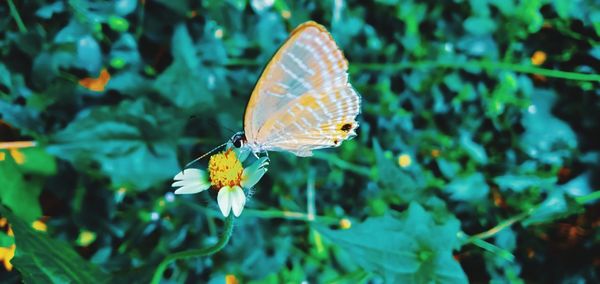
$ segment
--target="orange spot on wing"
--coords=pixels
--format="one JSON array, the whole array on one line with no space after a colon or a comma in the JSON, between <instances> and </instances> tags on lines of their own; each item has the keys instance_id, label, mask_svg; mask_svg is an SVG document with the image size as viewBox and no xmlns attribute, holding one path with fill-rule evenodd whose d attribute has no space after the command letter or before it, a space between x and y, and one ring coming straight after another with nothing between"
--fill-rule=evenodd
<instances>
[{"instance_id":1,"label":"orange spot on wing","mask_svg":"<svg viewBox=\"0 0 600 284\"><path fill-rule=\"evenodd\" d=\"M319 107L318 103L316 98L312 96L304 96L300 97L300 104L305 107L308 108L315 109Z\"/></svg>"},{"instance_id":2,"label":"orange spot on wing","mask_svg":"<svg viewBox=\"0 0 600 284\"><path fill-rule=\"evenodd\" d=\"M100 73L99 77L97 78L92 78L90 77L79 80L79 84L83 87L92 91L99 92L103 92L105 89L106 84L108 83L111 77L108 71L104 68Z\"/></svg>"}]
</instances>

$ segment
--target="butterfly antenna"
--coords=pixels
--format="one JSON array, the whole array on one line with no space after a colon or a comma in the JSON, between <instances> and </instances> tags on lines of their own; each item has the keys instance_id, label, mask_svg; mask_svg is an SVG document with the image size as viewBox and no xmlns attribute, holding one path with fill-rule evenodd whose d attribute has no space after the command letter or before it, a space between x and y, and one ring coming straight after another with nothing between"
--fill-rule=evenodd
<instances>
[{"instance_id":1,"label":"butterfly antenna","mask_svg":"<svg viewBox=\"0 0 600 284\"><path fill-rule=\"evenodd\" d=\"M238 133L236 131L225 126L221 126L224 128L229 131L233 134Z\"/></svg>"},{"instance_id":2,"label":"butterfly antenna","mask_svg":"<svg viewBox=\"0 0 600 284\"><path fill-rule=\"evenodd\" d=\"M184 169L189 167L192 164L202 159L208 155L219 149L224 146L228 144L230 142L226 142L216 147L204 154L190 162L184 167Z\"/></svg>"}]
</instances>

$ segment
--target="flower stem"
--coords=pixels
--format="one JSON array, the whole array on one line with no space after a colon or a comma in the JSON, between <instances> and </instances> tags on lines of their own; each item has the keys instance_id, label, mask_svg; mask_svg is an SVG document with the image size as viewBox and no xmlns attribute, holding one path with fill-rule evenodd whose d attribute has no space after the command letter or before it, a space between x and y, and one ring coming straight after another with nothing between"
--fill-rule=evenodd
<instances>
[{"instance_id":1,"label":"flower stem","mask_svg":"<svg viewBox=\"0 0 600 284\"><path fill-rule=\"evenodd\" d=\"M223 232L217 243L208 247L197 249L192 249L171 254L166 256L161 262L158 266L152 278L151 283L154 284L158 284L162 277L164 272L169 264L175 260L184 259L195 257L199 257L211 255L223 249L228 242L232 234L234 221L234 217L231 213L225 220Z\"/></svg>"},{"instance_id":2,"label":"flower stem","mask_svg":"<svg viewBox=\"0 0 600 284\"><path fill-rule=\"evenodd\" d=\"M596 74L581 73L542 68L529 65L483 60L469 60L465 62L449 61L440 61L426 60L424 61L393 63L365 63L355 62L350 65L350 73L356 73L362 71L381 71L383 70L396 71L408 69L426 69L439 68L460 69L479 68L487 70L506 70L521 73L542 75L543 76L563 79L583 81L593 81L600 82L600 75ZM255 60L240 58L232 58L226 65L232 67L257 67L262 65Z\"/></svg>"},{"instance_id":3,"label":"flower stem","mask_svg":"<svg viewBox=\"0 0 600 284\"><path fill-rule=\"evenodd\" d=\"M21 33L26 33L27 31L27 29L25 25L20 16L20 15L13 2L13 0L7 0L10 11L10 13L12 17L15 21Z\"/></svg>"},{"instance_id":4,"label":"flower stem","mask_svg":"<svg viewBox=\"0 0 600 284\"><path fill-rule=\"evenodd\" d=\"M524 212L501 222L499 224L488 230L469 237L466 241L466 243L473 243L478 240L482 240L486 239L495 235L504 229L511 226L516 223L528 217L534 210L529 210L531 211Z\"/></svg>"}]
</instances>

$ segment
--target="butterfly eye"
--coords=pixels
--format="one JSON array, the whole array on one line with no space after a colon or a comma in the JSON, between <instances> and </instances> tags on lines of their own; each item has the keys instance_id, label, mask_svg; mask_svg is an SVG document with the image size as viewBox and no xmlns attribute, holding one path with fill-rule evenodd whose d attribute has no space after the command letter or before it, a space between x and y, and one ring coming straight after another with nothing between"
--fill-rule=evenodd
<instances>
[{"instance_id":1,"label":"butterfly eye","mask_svg":"<svg viewBox=\"0 0 600 284\"><path fill-rule=\"evenodd\" d=\"M234 147L239 148L245 145L246 138L244 133L236 133L232 138L232 142L234 146Z\"/></svg>"}]
</instances>

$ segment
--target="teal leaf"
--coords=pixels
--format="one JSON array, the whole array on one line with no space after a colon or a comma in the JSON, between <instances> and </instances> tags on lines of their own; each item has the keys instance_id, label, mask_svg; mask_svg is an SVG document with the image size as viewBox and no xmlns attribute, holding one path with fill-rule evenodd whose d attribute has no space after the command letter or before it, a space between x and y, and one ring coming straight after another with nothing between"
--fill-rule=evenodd
<instances>
[{"instance_id":1,"label":"teal leaf","mask_svg":"<svg viewBox=\"0 0 600 284\"><path fill-rule=\"evenodd\" d=\"M92 161L99 163L103 172L109 176L115 185L131 185L138 189L145 189L160 181L170 178L180 170L176 156L176 141L182 129L182 120L174 119L178 115L145 100L136 101L125 101L115 107L100 107L85 111L65 128L52 136L50 144L47 148L48 152L61 158L66 159L75 164L80 164Z\"/></svg>"},{"instance_id":2,"label":"teal leaf","mask_svg":"<svg viewBox=\"0 0 600 284\"><path fill-rule=\"evenodd\" d=\"M56 14L64 12L65 10L64 2L60 1L59 1L43 6L36 11L35 15L41 18L46 19L50 19Z\"/></svg>"},{"instance_id":3,"label":"teal leaf","mask_svg":"<svg viewBox=\"0 0 600 284\"><path fill-rule=\"evenodd\" d=\"M547 177L545 178L533 175L515 175L509 174L494 178L494 182L498 185L500 189L504 191L511 190L517 192L522 192L527 189L534 187L545 187L550 186L555 184L557 180L556 177Z\"/></svg>"},{"instance_id":4,"label":"teal leaf","mask_svg":"<svg viewBox=\"0 0 600 284\"><path fill-rule=\"evenodd\" d=\"M413 177L408 173L404 171L392 160L387 157L376 139L373 143L373 146L376 157L378 177L380 184L387 188L396 190L404 201L410 201L415 199L418 194L417 184Z\"/></svg>"},{"instance_id":5,"label":"teal leaf","mask_svg":"<svg viewBox=\"0 0 600 284\"><path fill-rule=\"evenodd\" d=\"M460 225L456 219L448 219L444 224L438 224L430 213L426 211L418 204L413 202L401 218L395 218L388 215L383 217L371 217L364 222L346 230L332 230L322 227L319 230L322 234L348 254L353 261L367 271L379 274L389 283L467 283L466 275L457 261L453 258L452 250L459 246L457 236Z\"/></svg>"},{"instance_id":6,"label":"teal leaf","mask_svg":"<svg viewBox=\"0 0 600 284\"><path fill-rule=\"evenodd\" d=\"M102 64L102 54L98 42L92 37L88 28L76 20L71 20L71 22L56 35L54 42L58 44L74 44L76 49L75 58L71 61L64 62L63 64L76 67L85 70L89 73L95 75L99 74Z\"/></svg>"},{"instance_id":7,"label":"teal leaf","mask_svg":"<svg viewBox=\"0 0 600 284\"><path fill-rule=\"evenodd\" d=\"M115 3L114 7L115 13L116 13L121 16L125 16L130 14L131 13L136 9L138 1L134 0L116 0Z\"/></svg>"},{"instance_id":8,"label":"teal leaf","mask_svg":"<svg viewBox=\"0 0 600 284\"><path fill-rule=\"evenodd\" d=\"M0 94L5 93L5 92L9 94L10 94L12 87L10 72L6 67L4 64L0 63Z\"/></svg>"},{"instance_id":9,"label":"teal leaf","mask_svg":"<svg viewBox=\"0 0 600 284\"><path fill-rule=\"evenodd\" d=\"M484 176L478 172L465 177L459 177L452 180L443 190L448 193L453 200L465 201L480 202L485 201L488 195L489 191L489 187L485 180Z\"/></svg>"},{"instance_id":10,"label":"teal leaf","mask_svg":"<svg viewBox=\"0 0 600 284\"><path fill-rule=\"evenodd\" d=\"M173 48L172 53L174 59L172 64L159 76L155 82L154 86L157 91L179 108L195 108L199 107L206 108L214 105L214 96L208 91L211 77L202 72L199 59L196 54L196 50L191 38L185 25L180 25L175 28L175 32L172 39L172 44Z\"/></svg>"},{"instance_id":11,"label":"teal leaf","mask_svg":"<svg viewBox=\"0 0 600 284\"><path fill-rule=\"evenodd\" d=\"M476 143L472 140L471 135L466 131L461 131L460 138L460 143L462 147L473 160L480 164L487 164L488 158L485 149L480 145Z\"/></svg>"},{"instance_id":12,"label":"teal leaf","mask_svg":"<svg viewBox=\"0 0 600 284\"><path fill-rule=\"evenodd\" d=\"M113 45L111 51L110 56L114 58L115 57L121 58L131 65L138 65L141 61L141 57L138 51L138 45L133 35L129 33L123 33L119 38Z\"/></svg>"},{"instance_id":13,"label":"teal leaf","mask_svg":"<svg viewBox=\"0 0 600 284\"><path fill-rule=\"evenodd\" d=\"M475 35L485 35L493 32L497 29L496 24L491 18L485 17L469 17L463 24L465 29L469 32Z\"/></svg>"},{"instance_id":14,"label":"teal leaf","mask_svg":"<svg viewBox=\"0 0 600 284\"><path fill-rule=\"evenodd\" d=\"M0 214L7 218L14 232L17 250L14 259L10 261L21 274L25 283L104 283L108 278L108 274L104 273L97 267L88 262L80 256L68 245L64 243L53 239L44 233L32 229L30 225L5 207L0 206Z\"/></svg>"},{"instance_id":15,"label":"teal leaf","mask_svg":"<svg viewBox=\"0 0 600 284\"><path fill-rule=\"evenodd\" d=\"M560 187L562 191L569 195L574 196L583 196L591 193L594 191L591 183L593 179L593 174L590 172L586 172L582 174L571 180L565 184L561 185Z\"/></svg>"},{"instance_id":16,"label":"teal leaf","mask_svg":"<svg viewBox=\"0 0 600 284\"><path fill-rule=\"evenodd\" d=\"M543 202L535 208L531 209L533 211L529 217L523 221L523 226L529 226L534 224L550 222L559 219L564 218L572 214L582 212L584 208L571 197L565 194L560 190L554 188Z\"/></svg>"},{"instance_id":17,"label":"teal leaf","mask_svg":"<svg viewBox=\"0 0 600 284\"><path fill-rule=\"evenodd\" d=\"M35 132L39 132L41 123L40 120L40 113L31 108L23 107L25 106L16 105L6 102L0 99L0 118L15 127L25 130Z\"/></svg>"},{"instance_id":18,"label":"teal leaf","mask_svg":"<svg viewBox=\"0 0 600 284\"><path fill-rule=\"evenodd\" d=\"M521 122L526 130L521 137L521 148L531 157L548 164L562 164L563 159L569 157L572 150L577 147L577 139L575 134L569 125L563 121L557 118L550 112L556 98L555 94L549 91L538 91L533 93L532 103L523 114Z\"/></svg>"}]
</instances>

